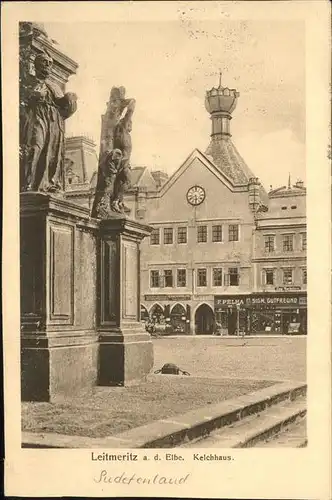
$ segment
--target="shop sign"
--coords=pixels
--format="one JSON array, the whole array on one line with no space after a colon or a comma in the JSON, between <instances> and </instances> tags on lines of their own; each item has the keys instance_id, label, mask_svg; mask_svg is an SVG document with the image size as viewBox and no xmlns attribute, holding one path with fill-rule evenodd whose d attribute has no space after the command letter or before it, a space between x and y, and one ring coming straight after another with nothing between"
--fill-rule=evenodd
<instances>
[{"instance_id":1,"label":"shop sign","mask_svg":"<svg viewBox=\"0 0 332 500\"><path fill-rule=\"evenodd\" d=\"M283 306L299 306L297 305L305 306L307 303L307 299L305 295L300 297L296 295L292 296L283 296L272 294L268 295L264 295L238 296L215 296L215 309L220 309L239 305L243 307L260 306L268 306L272 305Z\"/></svg>"},{"instance_id":2,"label":"shop sign","mask_svg":"<svg viewBox=\"0 0 332 500\"><path fill-rule=\"evenodd\" d=\"M144 297L146 301L176 301L174 302L181 301L187 301L191 299L191 295L175 295L161 294L155 295L145 295Z\"/></svg>"},{"instance_id":3,"label":"shop sign","mask_svg":"<svg viewBox=\"0 0 332 500\"><path fill-rule=\"evenodd\" d=\"M238 305L243 306L247 304L250 297L248 296L215 296L215 307L216 309L226 307L236 306Z\"/></svg>"},{"instance_id":4,"label":"shop sign","mask_svg":"<svg viewBox=\"0 0 332 500\"><path fill-rule=\"evenodd\" d=\"M301 290L301 286L287 285L286 285L282 287L276 287L275 290L278 291L290 291Z\"/></svg>"}]
</instances>

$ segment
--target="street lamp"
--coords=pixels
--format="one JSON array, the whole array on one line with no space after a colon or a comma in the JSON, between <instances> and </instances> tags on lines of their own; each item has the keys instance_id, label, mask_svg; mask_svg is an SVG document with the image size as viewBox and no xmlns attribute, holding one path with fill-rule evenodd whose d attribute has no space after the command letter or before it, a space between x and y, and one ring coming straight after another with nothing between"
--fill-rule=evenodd
<instances>
[{"instance_id":1,"label":"street lamp","mask_svg":"<svg viewBox=\"0 0 332 500\"><path fill-rule=\"evenodd\" d=\"M239 332L240 316L240 304L236 304L237 318L237 336L239 336Z\"/></svg>"}]
</instances>

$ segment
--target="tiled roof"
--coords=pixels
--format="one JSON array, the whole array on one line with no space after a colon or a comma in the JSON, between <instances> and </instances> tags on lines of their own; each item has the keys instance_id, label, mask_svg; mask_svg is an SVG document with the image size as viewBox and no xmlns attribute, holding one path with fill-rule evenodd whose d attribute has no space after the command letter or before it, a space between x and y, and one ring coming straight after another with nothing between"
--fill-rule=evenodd
<instances>
[{"instance_id":1,"label":"tiled roof","mask_svg":"<svg viewBox=\"0 0 332 500\"><path fill-rule=\"evenodd\" d=\"M229 178L234 185L240 185L247 184L251 177L255 177L237 150L230 137L225 137L221 138L212 138L209 146L207 149L205 154L211 156L216 167Z\"/></svg>"}]
</instances>

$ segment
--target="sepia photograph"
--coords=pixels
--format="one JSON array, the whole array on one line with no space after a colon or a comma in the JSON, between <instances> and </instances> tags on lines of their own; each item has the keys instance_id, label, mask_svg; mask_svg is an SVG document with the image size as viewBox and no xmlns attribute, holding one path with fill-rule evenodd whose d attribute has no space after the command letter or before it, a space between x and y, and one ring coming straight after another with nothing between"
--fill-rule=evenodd
<instances>
[{"instance_id":1,"label":"sepia photograph","mask_svg":"<svg viewBox=\"0 0 332 500\"><path fill-rule=\"evenodd\" d=\"M22 446L89 447L105 438L116 447L306 447L306 356L307 310L305 139L305 77L304 22L191 22L181 19L174 23L143 25L96 23L78 25L20 22L20 165ZM281 35L293 43L287 55L278 51L270 56ZM124 42L137 31L135 54ZM148 46L154 48L146 58Z\"/></svg>"},{"instance_id":2,"label":"sepia photograph","mask_svg":"<svg viewBox=\"0 0 332 500\"><path fill-rule=\"evenodd\" d=\"M220 15L208 15L201 2L160 2L175 15L151 20L138 12L157 7L155 2L105 2L105 17L48 16L46 2L41 2L47 15L22 10L16 25L17 65L17 141L16 166L17 193L19 334L17 338L21 453L49 453L81 449L89 457L94 484L186 487L196 466L211 466L229 471L239 449L276 454L303 453L311 447L308 426L308 338L317 334L310 308L319 315L317 294L310 307L307 247L308 215L307 194L310 190L308 117L313 107L308 102L308 25L305 17L226 15L227 5L247 2L213 2ZM150 460L159 470L146 468L140 476L132 463ZM120 468L129 463L133 473Z\"/></svg>"}]
</instances>

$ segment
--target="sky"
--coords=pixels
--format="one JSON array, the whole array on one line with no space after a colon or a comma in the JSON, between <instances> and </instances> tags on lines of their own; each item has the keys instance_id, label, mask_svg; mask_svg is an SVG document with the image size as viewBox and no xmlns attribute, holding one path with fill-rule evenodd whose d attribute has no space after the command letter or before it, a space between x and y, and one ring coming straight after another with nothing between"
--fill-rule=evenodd
<instances>
[{"instance_id":1,"label":"sky","mask_svg":"<svg viewBox=\"0 0 332 500\"><path fill-rule=\"evenodd\" d=\"M145 165L150 168L165 170L170 176L185 160L195 147L205 152L210 140L211 122L204 105L205 92L218 84L220 69L222 73L222 85L239 90L240 95L231 123L232 140L250 168L267 189L287 184L289 173L293 182L299 179L305 180L305 35L304 24L297 20L284 21L248 20L193 20L180 14L177 21L151 22L44 23L49 36L58 42L58 47L79 64L78 73L70 78L66 89L78 95L78 111L67 122L67 136L85 134L94 139L99 149L101 115L105 112L111 86L125 86L127 96L136 99L132 136L133 146L132 165Z\"/></svg>"}]
</instances>

